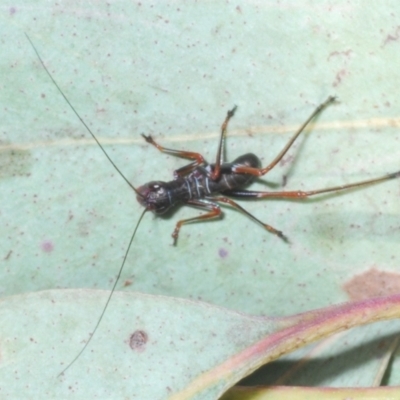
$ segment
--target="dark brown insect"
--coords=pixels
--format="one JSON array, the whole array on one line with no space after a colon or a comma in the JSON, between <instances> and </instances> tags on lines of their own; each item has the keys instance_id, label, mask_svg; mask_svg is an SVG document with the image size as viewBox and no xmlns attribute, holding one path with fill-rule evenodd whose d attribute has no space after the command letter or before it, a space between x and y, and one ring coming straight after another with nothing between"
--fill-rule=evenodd
<instances>
[{"instance_id":1,"label":"dark brown insect","mask_svg":"<svg viewBox=\"0 0 400 400\"><path fill-rule=\"evenodd\" d=\"M265 175L277 165L309 122L328 105L335 101L335 97L329 97L325 102L319 105L272 162L262 169L260 159L255 154L249 153L241 156L230 162L226 162L223 158L225 141L228 123L236 111L236 106L228 112L225 120L222 126L215 163L209 165L201 154L193 152L169 149L157 144L151 136L142 135L146 141L161 151L176 156L193 160L193 162L175 171L173 180L169 182L153 181L138 188L137 200L148 210L160 215L172 207L182 204L203 208L209 212L199 216L184 220L178 221L172 235L175 245L178 238L179 232L183 224L219 217L222 213L218 203L222 203L230 205L260 224L270 232L285 240L288 238L279 230L261 221L244 209L231 198L255 198L304 199L315 195L339 191L372 184L398 177L400 172L389 174L379 178L328 188L306 191L283 191L273 192L253 191L244 189L258 177Z\"/></svg>"},{"instance_id":2,"label":"dark brown insect","mask_svg":"<svg viewBox=\"0 0 400 400\"><path fill-rule=\"evenodd\" d=\"M268 231L287 241L287 237L282 232L267 224L262 222L243 208L232 199L254 198L303 199L320 194L336 192L373 184L400 177L400 171L377 178L354 183L327 188L307 191L281 191L273 192L255 191L244 189L257 178L266 174L275 167L284 156L297 138L313 118L334 101L335 97L330 97L323 103L319 105L288 142L279 154L266 166L262 167L259 159L255 154L249 153L241 156L230 162L224 161L224 147L228 123L236 111L236 106L228 112L222 125L215 163L207 163L201 154L194 152L170 149L161 146L150 136L142 135L147 142L154 146L160 151L175 156L192 160L192 162L174 171L174 179L168 182L153 181L136 188L125 177L106 152L98 140L67 98L46 67L34 45L27 36L44 69L67 103L94 139L113 166L121 176L136 193L138 201L144 208L132 235L117 277L104 307L89 339L77 355L59 375L63 374L82 354L90 342L99 326L120 278L128 254L139 225L145 213L150 210L156 214L162 214L172 208L181 204L197 207L206 210L204 214L191 218L178 221L172 234L175 245L182 225L219 217L222 213L218 203L226 204L236 209L263 226Z\"/></svg>"}]
</instances>

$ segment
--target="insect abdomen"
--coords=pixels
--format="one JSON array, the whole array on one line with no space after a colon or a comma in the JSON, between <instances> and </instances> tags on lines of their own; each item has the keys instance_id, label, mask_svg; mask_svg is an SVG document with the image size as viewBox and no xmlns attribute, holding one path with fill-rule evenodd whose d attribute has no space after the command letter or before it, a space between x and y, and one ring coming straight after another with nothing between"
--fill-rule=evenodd
<instances>
[{"instance_id":1,"label":"insect abdomen","mask_svg":"<svg viewBox=\"0 0 400 400\"><path fill-rule=\"evenodd\" d=\"M242 188L250 184L254 181L255 177L253 175L233 173L232 168L238 166L245 166L253 168L260 168L261 163L257 156L251 153L249 153L236 158L232 163L226 163L221 165L221 175L219 181L214 181L207 176L203 178L207 181L205 186L210 190L206 195L210 195L223 192L226 190L230 190Z\"/></svg>"}]
</instances>

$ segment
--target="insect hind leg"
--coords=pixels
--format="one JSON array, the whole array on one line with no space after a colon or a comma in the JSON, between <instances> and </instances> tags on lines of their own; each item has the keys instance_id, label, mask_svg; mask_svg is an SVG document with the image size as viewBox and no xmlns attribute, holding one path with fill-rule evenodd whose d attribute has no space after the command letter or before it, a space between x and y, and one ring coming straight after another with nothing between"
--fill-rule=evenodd
<instances>
[{"instance_id":1,"label":"insect hind leg","mask_svg":"<svg viewBox=\"0 0 400 400\"><path fill-rule=\"evenodd\" d=\"M325 109L325 108L336 100L336 97L330 96L327 100L318 106L309 117L301 126L281 151L270 164L263 168L257 168L242 166L235 166L233 169L233 173L248 174L260 177L266 174L276 166L281 160L293 144L298 137L304 130L311 121L313 119Z\"/></svg>"},{"instance_id":2,"label":"insect hind leg","mask_svg":"<svg viewBox=\"0 0 400 400\"><path fill-rule=\"evenodd\" d=\"M378 178L371 179L327 188L314 190L304 191L299 190L270 192L245 190L243 189L223 191L226 195L238 198L265 198L288 199L305 199L309 197L321 194L336 193L343 191L360 188L366 186L377 184L388 180L400 178L400 171L398 171L393 173L387 174Z\"/></svg>"}]
</instances>

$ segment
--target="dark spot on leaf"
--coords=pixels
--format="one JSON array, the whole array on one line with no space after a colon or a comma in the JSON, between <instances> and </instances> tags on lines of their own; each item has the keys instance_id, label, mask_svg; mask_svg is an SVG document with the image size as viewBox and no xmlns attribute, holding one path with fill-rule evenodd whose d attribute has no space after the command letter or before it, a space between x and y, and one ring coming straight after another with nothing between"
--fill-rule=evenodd
<instances>
[{"instance_id":1,"label":"dark spot on leaf","mask_svg":"<svg viewBox=\"0 0 400 400\"><path fill-rule=\"evenodd\" d=\"M377 268L370 268L370 269L361 274L355 276L342 286L351 300L362 300L370 298L391 295L400 292L400 274L376 269Z\"/></svg>"},{"instance_id":2,"label":"dark spot on leaf","mask_svg":"<svg viewBox=\"0 0 400 400\"><path fill-rule=\"evenodd\" d=\"M44 252L48 253L52 252L54 248L54 244L50 241L45 241L41 243L41 248Z\"/></svg>"},{"instance_id":3,"label":"dark spot on leaf","mask_svg":"<svg viewBox=\"0 0 400 400\"><path fill-rule=\"evenodd\" d=\"M18 148L10 143L4 142L3 140L2 144L5 148L1 155L0 162L0 178L5 178L21 176L29 176L33 164L33 160L31 152L22 148Z\"/></svg>"},{"instance_id":4,"label":"dark spot on leaf","mask_svg":"<svg viewBox=\"0 0 400 400\"><path fill-rule=\"evenodd\" d=\"M228 251L226 249L222 248L220 248L218 252L219 256L222 258L226 258L228 254Z\"/></svg>"},{"instance_id":5,"label":"dark spot on leaf","mask_svg":"<svg viewBox=\"0 0 400 400\"><path fill-rule=\"evenodd\" d=\"M148 340L148 336L146 332L142 330L136 330L130 337L129 342L129 346L130 346L132 350L139 351L143 351Z\"/></svg>"},{"instance_id":6,"label":"dark spot on leaf","mask_svg":"<svg viewBox=\"0 0 400 400\"><path fill-rule=\"evenodd\" d=\"M400 36L400 26L397 26L391 33L387 34L382 46L383 47L389 43L398 41Z\"/></svg>"}]
</instances>

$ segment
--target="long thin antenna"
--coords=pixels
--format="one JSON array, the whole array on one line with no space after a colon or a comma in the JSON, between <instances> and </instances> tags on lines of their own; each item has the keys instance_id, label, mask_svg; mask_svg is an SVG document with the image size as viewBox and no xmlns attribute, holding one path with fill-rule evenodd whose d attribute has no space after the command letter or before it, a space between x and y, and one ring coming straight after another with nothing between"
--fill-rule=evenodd
<instances>
[{"instance_id":1,"label":"long thin antenna","mask_svg":"<svg viewBox=\"0 0 400 400\"><path fill-rule=\"evenodd\" d=\"M130 240L129 244L125 253L123 261L116 279L111 291L106 302L101 314L95 327L91 335L79 353L75 357L58 375L59 378L62 375L78 360L81 355L85 350L91 341L99 326L107 309L112 297L118 283L129 252L134 238L141 221L144 215L148 211L145 209L142 213L136 225L133 233Z\"/></svg>"},{"instance_id":2,"label":"long thin antenna","mask_svg":"<svg viewBox=\"0 0 400 400\"><path fill-rule=\"evenodd\" d=\"M25 34L32 47L43 67L46 72L58 90L72 110L96 142L107 158L119 174L135 192L138 196L143 197L143 196L129 181L123 174L107 153L99 141L85 122L65 95L45 65L38 51L26 32Z\"/></svg>"},{"instance_id":3,"label":"long thin antenna","mask_svg":"<svg viewBox=\"0 0 400 400\"><path fill-rule=\"evenodd\" d=\"M91 335L81 350L76 356L62 371L58 376L59 377L65 373L79 358L88 346L97 330L104 316L120 278L129 253L130 249L139 226L147 210L146 208L142 213L135 227L130 240L121 265L117 277L97 322ZM46 72L58 90L72 110L99 146L107 158L119 174L135 192L138 196L143 197L143 195L129 182L107 153L99 141L65 95L45 65L36 48L27 34L25 33L26 36Z\"/></svg>"}]
</instances>

